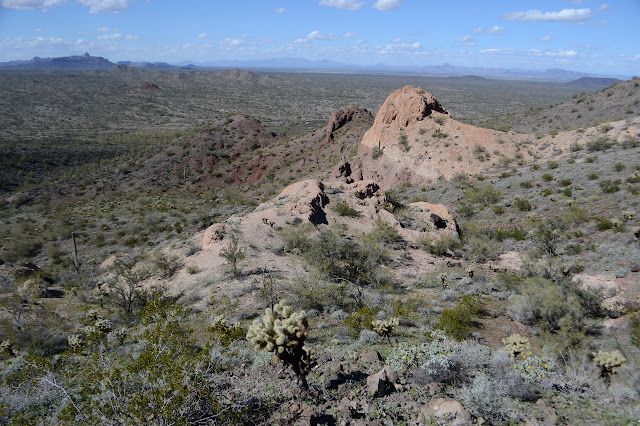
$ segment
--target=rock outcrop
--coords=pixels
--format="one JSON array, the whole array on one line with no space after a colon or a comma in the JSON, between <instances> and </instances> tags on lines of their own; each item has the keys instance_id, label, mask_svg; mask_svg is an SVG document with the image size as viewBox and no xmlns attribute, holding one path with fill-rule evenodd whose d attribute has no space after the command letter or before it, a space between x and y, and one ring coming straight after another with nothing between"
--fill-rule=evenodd
<instances>
[{"instance_id":1,"label":"rock outcrop","mask_svg":"<svg viewBox=\"0 0 640 426\"><path fill-rule=\"evenodd\" d=\"M363 120L363 119L371 117L371 113L366 109L361 109L354 106L349 106L338 110L333 113L325 129L326 135L326 141L328 142L332 140L335 132L341 128L350 121L357 119Z\"/></svg>"},{"instance_id":2,"label":"rock outcrop","mask_svg":"<svg viewBox=\"0 0 640 426\"><path fill-rule=\"evenodd\" d=\"M416 89L408 85L396 91L389 96L379 111L374 121L374 125L388 125L395 124L404 127L421 120L435 112L447 115L449 114L436 99L433 95L421 89Z\"/></svg>"}]
</instances>

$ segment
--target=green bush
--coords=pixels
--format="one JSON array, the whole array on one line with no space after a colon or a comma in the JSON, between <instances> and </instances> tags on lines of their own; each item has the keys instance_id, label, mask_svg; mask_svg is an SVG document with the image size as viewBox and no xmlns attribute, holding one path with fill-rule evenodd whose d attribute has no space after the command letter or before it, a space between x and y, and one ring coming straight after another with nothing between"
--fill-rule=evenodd
<instances>
[{"instance_id":1,"label":"green bush","mask_svg":"<svg viewBox=\"0 0 640 426\"><path fill-rule=\"evenodd\" d=\"M595 140L589 141L587 142L586 147L589 152L604 151L612 147L613 144L608 137L602 137Z\"/></svg>"},{"instance_id":2,"label":"green bush","mask_svg":"<svg viewBox=\"0 0 640 426\"><path fill-rule=\"evenodd\" d=\"M548 168L551 169L555 169L559 167L560 166L559 162L555 161L550 161L548 164Z\"/></svg>"},{"instance_id":3,"label":"green bush","mask_svg":"<svg viewBox=\"0 0 640 426\"><path fill-rule=\"evenodd\" d=\"M437 328L442 330L447 334L458 340L463 340L469 338L472 332L478 329L480 325L476 320L483 311L484 307L483 301L478 297L474 296L464 295L455 307L451 309L447 308L442 311Z\"/></svg>"},{"instance_id":4,"label":"green bush","mask_svg":"<svg viewBox=\"0 0 640 426\"><path fill-rule=\"evenodd\" d=\"M477 186L464 192L465 199L469 202L475 204L487 205L491 205L496 203L500 201L503 196L502 195L499 190L495 189L491 184Z\"/></svg>"},{"instance_id":5,"label":"green bush","mask_svg":"<svg viewBox=\"0 0 640 426\"><path fill-rule=\"evenodd\" d=\"M546 173L542 175L542 179L546 182L550 182L550 181L554 180L554 176L548 173Z\"/></svg>"},{"instance_id":6,"label":"green bush","mask_svg":"<svg viewBox=\"0 0 640 426\"><path fill-rule=\"evenodd\" d=\"M620 191L620 188L621 180L614 180L616 181L608 180L604 180L599 182L599 185L604 193L614 193Z\"/></svg>"},{"instance_id":7,"label":"green bush","mask_svg":"<svg viewBox=\"0 0 640 426\"><path fill-rule=\"evenodd\" d=\"M443 256L448 255L452 252L459 250L463 247L463 243L457 236L449 235L445 235L434 241L427 237L422 237L417 241L430 253L439 256Z\"/></svg>"},{"instance_id":8,"label":"green bush","mask_svg":"<svg viewBox=\"0 0 640 426\"><path fill-rule=\"evenodd\" d=\"M522 188L528 189L533 188L533 184L529 181L524 181L519 183Z\"/></svg>"},{"instance_id":9,"label":"green bush","mask_svg":"<svg viewBox=\"0 0 640 426\"><path fill-rule=\"evenodd\" d=\"M529 211L533 210L531 205L527 200L523 200L519 198L515 198L514 201L515 206L521 211Z\"/></svg>"},{"instance_id":10,"label":"green bush","mask_svg":"<svg viewBox=\"0 0 640 426\"><path fill-rule=\"evenodd\" d=\"M355 217L359 217L360 213L355 209L349 206L347 202L343 200L340 200L332 206L332 210L336 212L340 216Z\"/></svg>"}]
</instances>

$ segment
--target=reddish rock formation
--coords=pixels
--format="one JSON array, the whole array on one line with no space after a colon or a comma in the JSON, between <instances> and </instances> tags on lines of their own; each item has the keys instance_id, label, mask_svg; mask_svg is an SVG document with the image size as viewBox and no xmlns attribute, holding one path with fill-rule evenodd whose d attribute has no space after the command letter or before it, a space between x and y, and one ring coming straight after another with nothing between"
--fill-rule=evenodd
<instances>
[{"instance_id":1,"label":"reddish rock formation","mask_svg":"<svg viewBox=\"0 0 640 426\"><path fill-rule=\"evenodd\" d=\"M328 142L333 139L333 133L341 128L350 121L356 119L363 120L371 117L371 113L365 109L360 109L353 106L342 108L334 112L327 125L325 131L327 136L326 141Z\"/></svg>"}]
</instances>

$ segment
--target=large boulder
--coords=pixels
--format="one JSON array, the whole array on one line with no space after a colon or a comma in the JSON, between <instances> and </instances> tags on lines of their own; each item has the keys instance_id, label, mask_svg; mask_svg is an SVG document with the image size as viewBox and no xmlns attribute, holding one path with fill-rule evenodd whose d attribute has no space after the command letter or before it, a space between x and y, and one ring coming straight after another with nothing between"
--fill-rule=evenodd
<instances>
[{"instance_id":1,"label":"large boulder","mask_svg":"<svg viewBox=\"0 0 640 426\"><path fill-rule=\"evenodd\" d=\"M396 124L403 127L407 127L412 123L423 120L427 116L431 115L434 111L443 114L448 114L445 108L437 101L433 95L420 89L408 85L390 94L377 114L374 121L374 125L385 125Z\"/></svg>"},{"instance_id":2,"label":"large boulder","mask_svg":"<svg viewBox=\"0 0 640 426\"><path fill-rule=\"evenodd\" d=\"M324 185L319 180L311 179L294 183L283 190L276 199L286 199L297 200L288 207L289 212L301 216L306 220L314 224L327 223L326 215L323 209L329 202L329 198L324 191Z\"/></svg>"}]
</instances>

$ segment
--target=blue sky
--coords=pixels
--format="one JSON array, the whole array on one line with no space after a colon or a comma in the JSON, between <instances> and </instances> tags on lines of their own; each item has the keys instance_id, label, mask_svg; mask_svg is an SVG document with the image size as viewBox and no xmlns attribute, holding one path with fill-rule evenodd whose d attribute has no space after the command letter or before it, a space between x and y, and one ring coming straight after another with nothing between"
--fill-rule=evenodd
<instances>
[{"instance_id":1,"label":"blue sky","mask_svg":"<svg viewBox=\"0 0 640 426\"><path fill-rule=\"evenodd\" d=\"M435 65L449 63L453 65L534 69L559 68L596 73L631 75L640 73L640 0L604 0L444 1L410 0L21 0L0 0L0 61L78 54L86 52L114 61L129 60L162 61L172 63L184 61L204 62L217 60L295 57L313 60L326 59L355 64Z\"/></svg>"}]
</instances>

